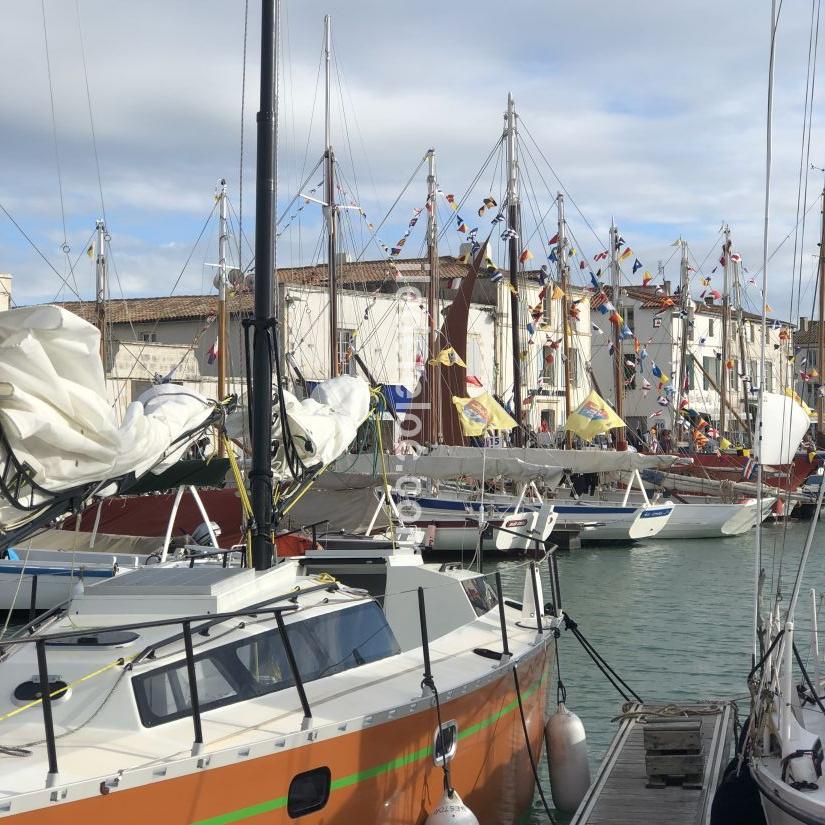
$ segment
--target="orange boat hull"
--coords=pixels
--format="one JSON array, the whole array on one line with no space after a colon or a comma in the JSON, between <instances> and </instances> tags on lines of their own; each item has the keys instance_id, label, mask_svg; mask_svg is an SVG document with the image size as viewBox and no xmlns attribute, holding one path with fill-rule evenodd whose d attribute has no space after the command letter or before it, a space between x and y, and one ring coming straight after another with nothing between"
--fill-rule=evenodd
<instances>
[{"instance_id":1,"label":"orange boat hull","mask_svg":"<svg viewBox=\"0 0 825 825\"><path fill-rule=\"evenodd\" d=\"M147 784L72 801L71 786L66 800L6 818L15 825L92 825L106 822L121 825L226 825L237 822L262 823L293 823L287 811L287 793L294 775L323 766L330 768L332 783L328 801L322 810L299 817L305 823L420 825L441 799L444 773L433 764L432 749L437 722L434 708L354 732L255 759L239 757L235 764L213 769L206 768L174 779L160 778ZM463 696L442 703L442 720L458 722L459 743L451 768L452 784L483 825L510 825L530 806L534 791L534 781L526 748L511 668L505 668L495 680ZM518 667L523 701L533 753L538 760L543 738L547 681L552 664L552 647L546 645Z\"/></svg>"}]
</instances>

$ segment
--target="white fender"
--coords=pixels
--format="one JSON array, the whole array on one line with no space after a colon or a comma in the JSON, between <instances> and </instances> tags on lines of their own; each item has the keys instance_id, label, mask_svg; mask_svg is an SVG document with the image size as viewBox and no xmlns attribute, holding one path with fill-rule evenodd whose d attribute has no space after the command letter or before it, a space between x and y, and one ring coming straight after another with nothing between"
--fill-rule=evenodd
<instances>
[{"instance_id":1,"label":"white fender","mask_svg":"<svg viewBox=\"0 0 825 825\"><path fill-rule=\"evenodd\" d=\"M548 757L551 789L555 806L560 810L571 813L576 810L590 787L591 782L585 731L583 724L577 715L569 711L563 703L559 703L556 713L551 716L545 727L545 738Z\"/></svg>"},{"instance_id":2,"label":"white fender","mask_svg":"<svg viewBox=\"0 0 825 825\"><path fill-rule=\"evenodd\" d=\"M457 791L453 790L451 797L445 789L441 799L436 807L429 815L425 821L425 825L479 825L478 819L462 800Z\"/></svg>"}]
</instances>

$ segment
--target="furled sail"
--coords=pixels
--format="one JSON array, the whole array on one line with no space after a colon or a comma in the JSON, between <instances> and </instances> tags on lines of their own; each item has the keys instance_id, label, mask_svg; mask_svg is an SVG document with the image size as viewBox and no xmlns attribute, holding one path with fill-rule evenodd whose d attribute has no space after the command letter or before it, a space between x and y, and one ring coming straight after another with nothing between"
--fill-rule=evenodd
<instances>
[{"instance_id":1,"label":"furled sail","mask_svg":"<svg viewBox=\"0 0 825 825\"><path fill-rule=\"evenodd\" d=\"M0 465L2 469L0 504L0 531L26 524L63 494L90 485L100 488L105 482L153 470L161 471L175 462L215 417L215 404L196 393L169 384L152 387L128 407L120 424L106 395L104 372L99 353L99 332L95 327L61 307L45 305L15 309L0 314Z\"/></svg>"},{"instance_id":2,"label":"furled sail","mask_svg":"<svg viewBox=\"0 0 825 825\"><path fill-rule=\"evenodd\" d=\"M369 386L365 380L356 376L342 375L319 383L308 398L300 401L286 390L282 390L291 439L301 463L308 469L326 466L340 456L355 439L358 428L368 417L370 406ZM273 403L273 441L278 444L272 460L273 472L278 479L288 479L292 477L285 454L278 404ZM245 405L240 405L227 419L227 432L232 438L242 439L248 414Z\"/></svg>"}]
</instances>

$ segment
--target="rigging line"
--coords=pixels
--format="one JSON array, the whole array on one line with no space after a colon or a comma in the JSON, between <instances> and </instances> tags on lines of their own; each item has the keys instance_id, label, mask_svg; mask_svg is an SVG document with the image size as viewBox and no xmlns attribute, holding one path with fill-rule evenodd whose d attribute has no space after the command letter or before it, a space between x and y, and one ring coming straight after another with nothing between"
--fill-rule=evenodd
<instances>
[{"instance_id":1,"label":"rigging line","mask_svg":"<svg viewBox=\"0 0 825 825\"><path fill-rule=\"evenodd\" d=\"M352 142L350 136L348 119L346 115L344 104L343 91L342 69L338 53L337 42L333 34L332 43L332 56L336 77L338 81L338 94L341 110L341 119L344 129L344 135L350 160L351 168L353 173L354 193L358 203L362 201L357 186L357 178L355 178L355 173L356 167L352 150Z\"/></svg>"},{"instance_id":2,"label":"rigging line","mask_svg":"<svg viewBox=\"0 0 825 825\"><path fill-rule=\"evenodd\" d=\"M49 88L52 133L54 145L57 174L63 234L63 242L64 250L68 246L62 180L62 175L59 151L52 76L50 54L48 42L45 0L41 0L41 4L47 73Z\"/></svg>"},{"instance_id":3,"label":"rigging line","mask_svg":"<svg viewBox=\"0 0 825 825\"><path fill-rule=\"evenodd\" d=\"M240 239L244 238L243 227L243 197L244 175L244 137L245 115L246 73L247 60L249 0L245 0L244 9L244 19L242 61L241 96L240 137L239 166L239 198L238 221L239 227L238 260L239 270L243 273L242 256L242 243Z\"/></svg>"},{"instance_id":4,"label":"rigging line","mask_svg":"<svg viewBox=\"0 0 825 825\"><path fill-rule=\"evenodd\" d=\"M46 256L38 247L27 233L22 228L1 202L0 209L2 211L35 251L47 265L76 297L79 301L83 301L78 292L63 274L61 274Z\"/></svg>"},{"instance_id":5,"label":"rigging line","mask_svg":"<svg viewBox=\"0 0 825 825\"><path fill-rule=\"evenodd\" d=\"M324 57L324 40L322 35L322 40L318 63L314 93L310 116L310 120L307 132L307 136L301 168L300 178L303 178L305 173L315 116L321 74Z\"/></svg>"},{"instance_id":6,"label":"rigging line","mask_svg":"<svg viewBox=\"0 0 825 825\"><path fill-rule=\"evenodd\" d=\"M81 258L88 248L95 235L94 230L87 239L71 266L72 272L76 268ZM52 302L55 303L63 289L63 286L61 285Z\"/></svg>"},{"instance_id":7,"label":"rigging line","mask_svg":"<svg viewBox=\"0 0 825 825\"><path fill-rule=\"evenodd\" d=\"M289 203L282 211L280 217L277 218L276 223L276 227L281 224L291 208L302 195L302 192L307 186L323 163L323 155L318 161L312 171L304 178L303 182L299 187L297 192Z\"/></svg>"},{"instance_id":8,"label":"rigging line","mask_svg":"<svg viewBox=\"0 0 825 825\"><path fill-rule=\"evenodd\" d=\"M579 207L567 188L558 175L538 144L521 116L520 115L519 120L523 130L534 144L539 155L548 167L567 197L595 238L601 243L601 240L598 234ZM541 178L550 193L550 188L539 171Z\"/></svg>"},{"instance_id":9,"label":"rigging line","mask_svg":"<svg viewBox=\"0 0 825 825\"><path fill-rule=\"evenodd\" d=\"M383 218L375 228L353 263L360 262L370 243L376 238L377 234L386 222L392 212L406 192L409 187L426 161L426 155L421 159L399 194Z\"/></svg>"},{"instance_id":10,"label":"rigging line","mask_svg":"<svg viewBox=\"0 0 825 825\"><path fill-rule=\"evenodd\" d=\"M498 150L503 143L504 139L503 133L496 141L480 169L460 200L452 218L448 219L442 226L438 238L439 242L443 238L452 223L454 217L463 206Z\"/></svg>"},{"instance_id":11,"label":"rigging line","mask_svg":"<svg viewBox=\"0 0 825 825\"><path fill-rule=\"evenodd\" d=\"M104 223L107 223L107 219L103 193L101 168L97 143L89 81L85 48L79 3L79 0L75 0L75 6L83 71L90 125L92 144L96 168L101 210Z\"/></svg>"}]
</instances>

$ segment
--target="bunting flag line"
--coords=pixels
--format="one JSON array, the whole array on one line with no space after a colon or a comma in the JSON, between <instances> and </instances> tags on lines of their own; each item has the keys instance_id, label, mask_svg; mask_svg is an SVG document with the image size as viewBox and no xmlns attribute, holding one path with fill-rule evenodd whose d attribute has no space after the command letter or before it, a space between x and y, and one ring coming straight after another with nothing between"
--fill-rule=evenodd
<instances>
[{"instance_id":1,"label":"bunting flag line","mask_svg":"<svg viewBox=\"0 0 825 825\"><path fill-rule=\"evenodd\" d=\"M529 249L524 249L519 258L519 262L523 263L534 258L533 254L531 253Z\"/></svg>"},{"instance_id":2,"label":"bunting flag line","mask_svg":"<svg viewBox=\"0 0 825 825\"><path fill-rule=\"evenodd\" d=\"M619 256L619 260L624 260L632 256L633 252L630 247L626 247Z\"/></svg>"},{"instance_id":3,"label":"bunting flag line","mask_svg":"<svg viewBox=\"0 0 825 825\"><path fill-rule=\"evenodd\" d=\"M502 232L501 237L502 240L517 239L519 237L517 232L513 227L508 227Z\"/></svg>"},{"instance_id":4,"label":"bunting flag line","mask_svg":"<svg viewBox=\"0 0 825 825\"><path fill-rule=\"evenodd\" d=\"M558 243L559 238L559 234L558 233L548 240L548 245L551 246Z\"/></svg>"},{"instance_id":5,"label":"bunting flag line","mask_svg":"<svg viewBox=\"0 0 825 825\"><path fill-rule=\"evenodd\" d=\"M653 279L653 275L649 272L645 271L642 276L643 286L647 286L652 279Z\"/></svg>"},{"instance_id":6,"label":"bunting flag line","mask_svg":"<svg viewBox=\"0 0 825 825\"><path fill-rule=\"evenodd\" d=\"M308 197L303 196L303 202L297 210L289 215L287 223L276 233L276 237L280 237L291 225L298 216L306 207L311 201ZM322 178L307 194L310 196L314 194L317 190L323 186L324 182ZM369 224L367 224L371 232L374 228ZM366 218L366 214L361 210L359 210L364 217ZM388 251L386 247L381 243L382 248ZM87 254L91 255L87 249Z\"/></svg>"},{"instance_id":7,"label":"bunting flag line","mask_svg":"<svg viewBox=\"0 0 825 825\"><path fill-rule=\"evenodd\" d=\"M608 251L603 251L594 255L594 260L597 261L603 260L607 259L608 255Z\"/></svg>"},{"instance_id":8,"label":"bunting flag line","mask_svg":"<svg viewBox=\"0 0 825 825\"><path fill-rule=\"evenodd\" d=\"M551 300L559 300L565 296L564 292L558 285L554 284L551 294Z\"/></svg>"},{"instance_id":9,"label":"bunting flag line","mask_svg":"<svg viewBox=\"0 0 825 825\"><path fill-rule=\"evenodd\" d=\"M642 264L637 257L636 259L635 257L634 262L632 268L632 273L635 274L638 270L642 268Z\"/></svg>"}]
</instances>

